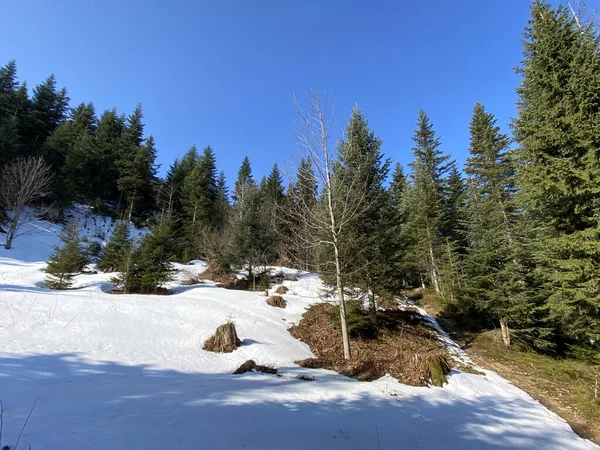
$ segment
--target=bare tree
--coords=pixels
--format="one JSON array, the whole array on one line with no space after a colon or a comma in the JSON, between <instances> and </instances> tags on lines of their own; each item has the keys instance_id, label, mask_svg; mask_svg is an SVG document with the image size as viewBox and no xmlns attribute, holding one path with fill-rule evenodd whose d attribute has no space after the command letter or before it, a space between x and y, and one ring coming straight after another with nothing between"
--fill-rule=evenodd
<instances>
[{"instance_id":1,"label":"bare tree","mask_svg":"<svg viewBox=\"0 0 600 450\"><path fill-rule=\"evenodd\" d=\"M51 185L52 179L51 167L40 157L32 157L28 158L18 158L7 164L2 171L0 182L0 206L6 213L8 229L6 235L5 248L10 250L14 238L18 236L18 231L23 224L34 219L35 215L27 210L28 206L45 196Z\"/></svg>"},{"instance_id":2,"label":"bare tree","mask_svg":"<svg viewBox=\"0 0 600 450\"><path fill-rule=\"evenodd\" d=\"M344 271L342 241L352 222L364 208L364 189L354 186L343 186L335 181L334 170L337 160L337 146L330 146L331 136L331 128L335 112L335 101L330 106L325 95L322 98L315 88L308 100L307 109L303 109L295 99L297 117L295 131L302 154L311 164L322 190L323 202L322 208L316 208L312 205L308 205L299 196L295 199L297 219L300 225L295 237L308 248L323 245L331 246L332 251L332 261L326 261L335 271L336 288L339 302L344 354L344 359L351 359L351 353L347 326L344 284Z\"/></svg>"},{"instance_id":3,"label":"bare tree","mask_svg":"<svg viewBox=\"0 0 600 450\"><path fill-rule=\"evenodd\" d=\"M598 16L598 5L596 0L568 0L567 4L575 20L578 27L582 30L591 27L597 30Z\"/></svg>"}]
</instances>

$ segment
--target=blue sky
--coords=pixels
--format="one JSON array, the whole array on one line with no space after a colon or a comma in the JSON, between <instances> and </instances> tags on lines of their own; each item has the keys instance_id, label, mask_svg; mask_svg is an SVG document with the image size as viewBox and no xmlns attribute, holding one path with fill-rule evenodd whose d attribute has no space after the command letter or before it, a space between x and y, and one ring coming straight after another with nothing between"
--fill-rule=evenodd
<instances>
[{"instance_id":1,"label":"blue sky","mask_svg":"<svg viewBox=\"0 0 600 450\"><path fill-rule=\"evenodd\" d=\"M216 152L218 164L232 183L244 154L250 156L256 179L268 172L275 161L284 167L295 151L293 94L302 96L313 88L338 92L338 132L356 102L363 111L377 135L383 139L385 155L405 165L411 161L412 136L419 107L429 114L443 143L443 150L452 153L461 164L468 152L468 125L474 103L480 101L497 116L504 131L515 112L515 89L519 80L513 69L521 59L521 35L528 18L527 0L504 0L346 1L224 0L217 1L65 0L21 0L1 2L5 19L0 30L0 65L16 58L20 77L32 87L54 72L60 86L66 86L73 104L93 100L98 112L112 107L129 114L139 101L143 106L147 133L155 136L163 174L175 157L181 156L193 143L201 148L210 144Z\"/></svg>"}]
</instances>

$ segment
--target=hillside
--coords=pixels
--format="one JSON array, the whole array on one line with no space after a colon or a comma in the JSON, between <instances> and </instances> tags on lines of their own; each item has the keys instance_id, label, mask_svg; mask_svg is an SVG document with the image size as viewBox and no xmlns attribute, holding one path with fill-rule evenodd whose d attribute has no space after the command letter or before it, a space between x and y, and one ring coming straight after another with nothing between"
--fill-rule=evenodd
<instances>
[{"instance_id":1,"label":"hillside","mask_svg":"<svg viewBox=\"0 0 600 450\"><path fill-rule=\"evenodd\" d=\"M29 235L18 238L12 251L0 250L0 396L4 405L2 445L14 445L33 404L38 400L18 445L30 444L33 450L128 448L132 449L197 448L224 449L246 448L329 449L467 449L522 448L591 449L597 446L576 436L562 419L491 371L479 376L454 370L444 389L409 387L387 376L370 383L354 381L330 371L299 368L293 361L313 356L307 346L287 333L291 324L299 321L306 307L319 301L321 284L317 276L303 272L296 281L283 281L289 288L286 310L268 306L262 293L224 290L209 283L193 286L171 285L174 296L110 295L109 274L79 275L75 290L57 292L43 288L45 259L57 239L58 226L36 221ZM202 345L216 327L230 318L235 322L244 345L232 354L214 354L202 350ZM278 367L281 376L252 373L234 376L230 374L247 359ZM296 379L299 374L315 377L315 382ZM196 264L185 268L200 272L204 266ZM453 346L456 356L467 357Z\"/></svg>"}]
</instances>

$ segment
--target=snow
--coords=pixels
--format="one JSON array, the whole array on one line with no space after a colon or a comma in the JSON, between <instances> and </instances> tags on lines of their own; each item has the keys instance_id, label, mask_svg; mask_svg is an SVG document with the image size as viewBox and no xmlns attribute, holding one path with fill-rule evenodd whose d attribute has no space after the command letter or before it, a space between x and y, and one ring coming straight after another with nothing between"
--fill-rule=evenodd
<instances>
[{"instance_id":1,"label":"snow","mask_svg":"<svg viewBox=\"0 0 600 450\"><path fill-rule=\"evenodd\" d=\"M566 422L492 371L483 376L453 371L444 389L408 387L387 376L372 383L359 382L325 370L300 369L293 361L313 356L308 347L287 332L291 323L298 322L306 307L320 300L321 286L318 276L302 273L297 281L285 280L287 309L266 306L264 293L225 290L210 283L192 286L171 285L176 293L170 296L110 295L110 274L81 275L77 279L78 290L52 291L43 287L45 261L61 227L39 221L28 225L32 232L15 240L13 250L0 249L0 398L5 406L2 445L13 446L35 401L36 405L18 446L30 443L32 450L125 448L130 449L387 449L590 449L599 447L575 435ZM244 345L231 354L215 354L201 350L203 343L217 326L230 319L234 321ZM280 368L281 377L254 372L235 376L230 373L247 359ZM106 239L99 230L110 230L110 223L94 217L96 227L85 228L91 236ZM457 359L468 359L440 328L441 337ZM199 260L178 268L200 272L205 265ZM314 376L316 381L302 381L295 377L301 374Z\"/></svg>"}]
</instances>

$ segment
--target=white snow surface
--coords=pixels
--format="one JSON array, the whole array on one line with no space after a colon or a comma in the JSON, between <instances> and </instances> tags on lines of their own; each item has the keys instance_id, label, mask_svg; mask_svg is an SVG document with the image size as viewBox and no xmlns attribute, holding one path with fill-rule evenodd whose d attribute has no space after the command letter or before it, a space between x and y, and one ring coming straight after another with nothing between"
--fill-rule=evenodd
<instances>
[{"instance_id":1,"label":"white snow surface","mask_svg":"<svg viewBox=\"0 0 600 450\"><path fill-rule=\"evenodd\" d=\"M298 281L283 281L291 290L284 296L289 307L281 309L268 306L262 293L224 290L209 283L191 287L172 283L174 296L110 295L110 274L80 275L76 283L79 289L67 291L50 291L43 286L45 262L61 228L41 221L26 225L34 232L15 240L13 250L0 249L0 398L4 406L1 444L13 447L34 403L34 408L19 443L35 450L138 449L386 449L591 449L599 447L577 436L566 422L495 373L484 370L485 376L453 371L445 388L407 387L388 375L374 382L358 382L330 371L299 368L293 361L313 356L308 347L288 334L289 325L299 321L306 307L320 300L321 284L317 276L301 273ZM217 327L232 318L244 345L231 354L215 354L202 350L203 343ZM281 377L259 373L230 374L247 359L278 367ZM441 337L456 358L468 358L440 329ZM184 269L200 272L204 264L196 261ZM315 382L296 379L299 374L314 376ZM87 230L101 240L106 239L90 226Z\"/></svg>"}]
</instances>

